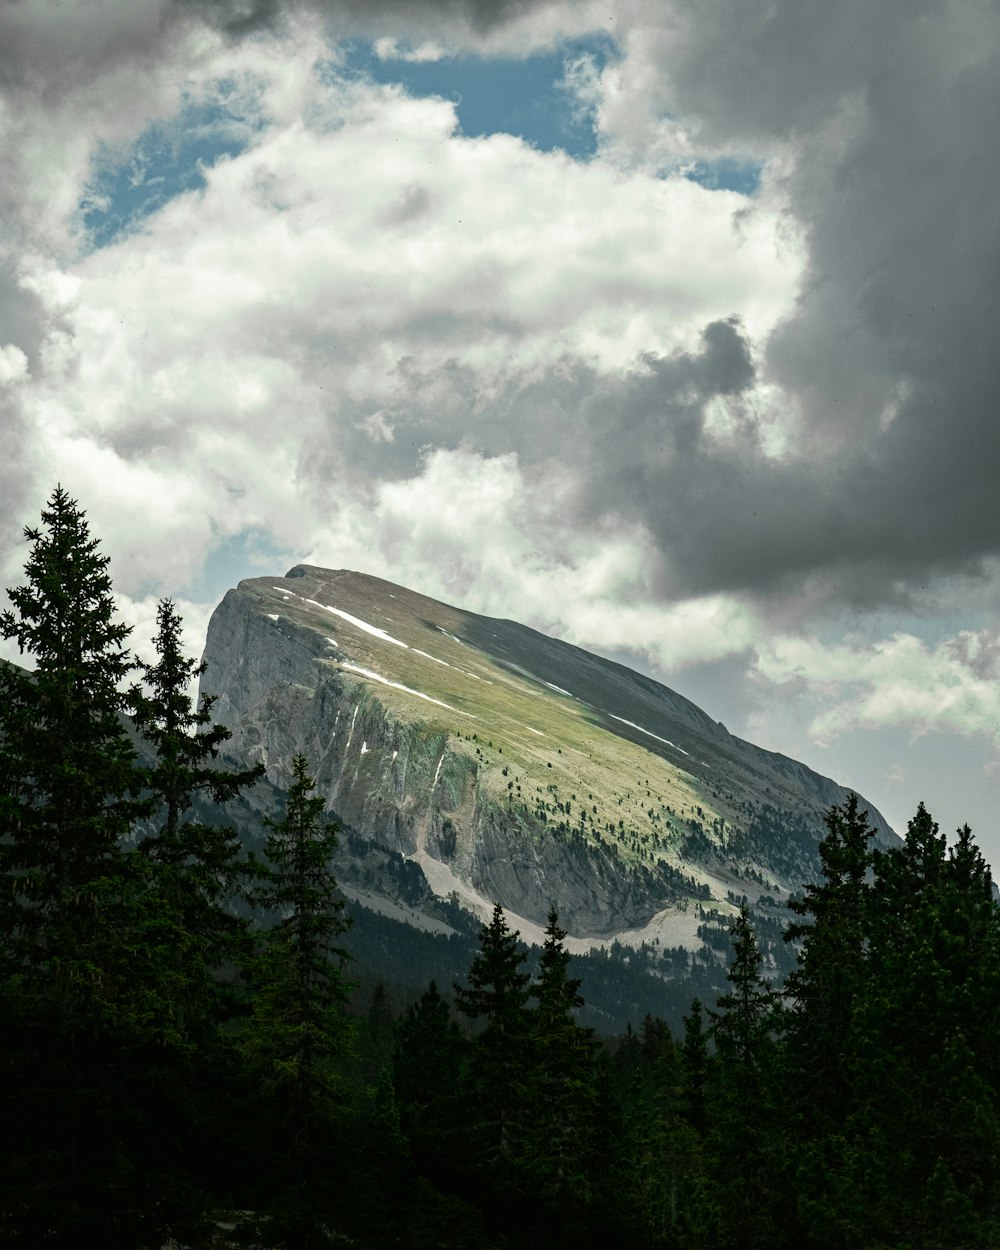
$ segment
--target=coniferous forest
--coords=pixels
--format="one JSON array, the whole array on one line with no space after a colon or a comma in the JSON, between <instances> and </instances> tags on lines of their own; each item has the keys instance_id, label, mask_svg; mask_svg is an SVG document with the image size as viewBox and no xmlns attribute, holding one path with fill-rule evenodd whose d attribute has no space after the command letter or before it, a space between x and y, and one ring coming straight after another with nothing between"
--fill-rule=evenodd
<instances>
[{"instance_id":1,"label":"coniferous forest","mask_svg":"<svg viewBox=\"0 0 1000 1250\"><path fill-rule=\"evenodd\" d=\"M11 590L0 633L29 659L33 671L0 664L0 1241L9 1246L161 1250L165 1247L344 1247L680 1250L938 1250L1000 1246L1000 919L989 870L966 827L950 843L921 805L900 847L879 850L855 798L828 812L818 881L803 884L787 935L797 963L782 987L770 980L747 909L732 924L727 990L713 1002L692 1002L680 1036L652 1013L619 1038L600 1037L578 1021L582 998L554 903L536 970L498 905L461 984L429 985L416 1001L394 1005L378 989L359 1011L354 983L366 973L349 958L350 915L328 866L338 833L299 756L283 817L268 824L261 853L247 853L233 831L197 820L205 800L220 804L254 784L258 770L229 770L220 753L228 733L191 699L199 668L180 648L181 622L169 599L159 604L154 663L136 662L117 618L108 564L77 503L57 488L28 540L23 584Z\"/></svg>"}]
</instances>

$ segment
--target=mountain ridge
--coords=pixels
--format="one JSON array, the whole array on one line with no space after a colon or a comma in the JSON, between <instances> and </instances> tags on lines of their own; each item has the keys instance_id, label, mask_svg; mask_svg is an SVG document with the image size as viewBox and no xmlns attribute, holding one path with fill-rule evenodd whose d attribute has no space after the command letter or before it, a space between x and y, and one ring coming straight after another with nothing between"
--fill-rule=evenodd
<instances>
[{"instance_id":1,"label":"mountain ridge","mask_svg":"<svg viewBox=\"0 0 1000 1250\"><path fill-rule=\"evenodd\" d=\"M658 941L695 948L705 905L731 912L734 896L776 906L815 874L823 811L846 797L846 788L790 758L739 739L692 702L654 679L515 621L478 615L367 574L296 563L285 576L245 579L217 606L208 630L202 693L216 697L215 716L231 729L234 757L264 763L269 782L281 792L297 751L305 753L327 803L363 841L417 864L436 897L456 897L479 912L499 901L530 934L539 929L552 902L576 941ZM896 840L880 813L868 805L881 841Z\"/></svg>"}]
</instances>

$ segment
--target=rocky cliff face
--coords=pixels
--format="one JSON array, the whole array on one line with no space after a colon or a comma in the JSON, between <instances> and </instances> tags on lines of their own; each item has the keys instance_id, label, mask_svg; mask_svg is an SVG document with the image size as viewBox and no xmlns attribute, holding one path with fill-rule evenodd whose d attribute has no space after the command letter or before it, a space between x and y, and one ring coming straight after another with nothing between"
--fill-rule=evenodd
<instances>
[{"instance_id":1,"label":"rocky cliff face","mask_svg":"<svg viewBox=\"0 0 1000 1250\"><path fill-rule=\"evenodd\" d=\"M294 754L304 753L329 806L361 839L418 863L433 891L484 908L497 900L531 931L555 901L564 925L577 937L666 936L672 944L694 944L699 905L727 908L729 895L779 899L813 875L824 810L847 792L804 766L735 738L690 702L647 677L511 622L478 617L362 574L295 566L285 578L250 579L228 593L209 624L202 692L216 696L215 716L233 730L232 752L238 759L263 761L271 785L284 788ZM895 837L877 812L870 809L884 839Z\"/></svg>"}]
</instances>

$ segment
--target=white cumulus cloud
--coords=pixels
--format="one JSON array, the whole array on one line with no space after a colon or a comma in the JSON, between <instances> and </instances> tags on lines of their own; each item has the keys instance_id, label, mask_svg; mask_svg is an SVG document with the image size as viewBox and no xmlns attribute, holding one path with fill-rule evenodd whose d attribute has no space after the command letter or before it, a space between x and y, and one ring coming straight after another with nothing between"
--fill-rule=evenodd
<instances>
[{"instance_id":1,"label":"white cumulus cloud","mask_svg":"<svg viewBox=\"0 0 1000 1250\"><path fill-rule=\"evenodd\" d=\"M1000 746L1000 637L990 631L964 631L934 646L908 633L897 633L878 643L830 646L810 638L776 638L760 649L758 670L774 682L797 680L826 704L809 725L810 735L819 742L829 742L857 728L903 727L915 735L935 732L986 737Z\"/></svg>"},{"instance_id":2,"label":"white cumulus cloud","mask_svg":"<svg viewBox=\"0 0 1000 1250\"><path fill-rule=\"evenodd\" d=\"M26 379L28 375L28 360L24 352L14 344L0 345L0 386L12 385Z\"/></svg>"}]
</instances>

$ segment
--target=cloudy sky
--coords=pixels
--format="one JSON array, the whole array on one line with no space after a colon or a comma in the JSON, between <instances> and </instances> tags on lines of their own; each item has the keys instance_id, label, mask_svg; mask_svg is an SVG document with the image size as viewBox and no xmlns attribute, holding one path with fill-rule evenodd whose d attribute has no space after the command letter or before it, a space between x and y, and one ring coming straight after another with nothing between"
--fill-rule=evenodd
<instances>
[{"instance_id":1,"label":"cloudy sky","mask_svg":"<svg viewBox=\"0 0 1000 1250\"><path fill-rule=\"evenodd\" d=\"M58 480L79 500L108 553L123 612L147 638L159 595L178 599L196 652L213 605L235 581L305 561L372 572L471 609L515 618L654 674L741 734L855 786L901 830L921 798L948 831L968 820L993 863L1000 863L1000 189L994 129L1000 110L1000 12L986 0L842 0L424 0L2 0L0 22L0 564L4 586L21 581L22 533Z\"/></svg>"}]
</instances>

